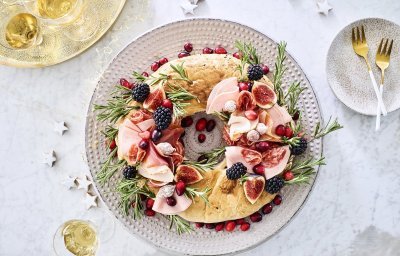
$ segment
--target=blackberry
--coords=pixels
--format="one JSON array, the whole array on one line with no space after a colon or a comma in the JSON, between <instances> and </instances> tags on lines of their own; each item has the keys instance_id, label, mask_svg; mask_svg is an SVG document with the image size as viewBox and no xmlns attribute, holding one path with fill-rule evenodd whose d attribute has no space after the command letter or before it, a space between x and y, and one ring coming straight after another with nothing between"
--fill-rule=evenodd
<instances>
[{"instance_id":1,"label":"blackberry","mask_svg":"<svg viewBox=\"0 0 400 256\"><path fill-rule=\"evenodd\" d=\"M291 153L294 155L300 155L306 151L307 147L307 140L305 138L301 138L299 144L296 145L291 147Z\"/></svg>"},{"instance_id":2,"label":"blackberry","mask_svg":"<svg viewBox=\"0 0 400 256\"><path fill-rule=\"evenodd\" d=\"M123 169L123 175L125 179L132 179L136 177L137 171L135 167L133 166L128 166Z\"/></svg>"},{"instance_id":3,"label":"blackberry","mask_svg":"<svg viewBox=\"0 0 400 256\"><path fill-rule=\"evenodd\" d=\"M244 163L238 162L234 164L231 167L226 170L226 175L228 179L233 180L239 179L241 177L246 174L247 170L247 167L242 164Z\"/></svg>"},{"instance_id":4,"label":"blackberry","mask_svg":"<svg viewBox=\"0 0 400 256\"><path fill-rule=\"evenodd\" d=\"M167 128L168 128L172 121L172 111L168 108L160 106L155 110L153 114L153 118L155 122L156 126L158 130L164 130Z\"/></svg>"},{"instance_id":5,"label":"blackberry","mask_svg":"<svg viewBox=\"0 0 400 256\"><path fill-rule=\"evenodd\" d=\"M148 96L150 92L150 88L148 84L144 83L140 83L133 87L132 92L132 98L136 101L141 103L145 101Z\"/></svg>"},{"instance_id":6,"label":"blackberry","mask_svg":"<svg viewBox=\"0 0 400 256\"><path fill-rule=\"evenodd\" d=\"M250 65L248 68L247 73L247 77L248 75L249 80L255 81L260 80L263 76L263 70L261 66L259 65Z\"/></svg>"},{"instance_id":7,"label":"blackberry","mask_svg":"<svg viewBox=\"0 0 400 256\"><path fill-rule=\"evenodd\" d=\"M268 193L273 194L278 192L284 185L284 181L281 177L277 176L276 176L267 180L266 179L265 189Z\"/></svg>"}]
</instances>

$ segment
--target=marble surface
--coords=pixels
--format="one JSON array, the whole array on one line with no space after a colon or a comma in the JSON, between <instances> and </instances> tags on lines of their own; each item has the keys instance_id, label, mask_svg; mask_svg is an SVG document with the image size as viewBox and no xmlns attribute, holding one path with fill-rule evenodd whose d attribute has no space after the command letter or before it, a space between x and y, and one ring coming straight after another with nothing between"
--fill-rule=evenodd
<instances>
[{"instance_id":1,"label":"marble surface","mask_svg":"<svg viewBox=\"0 0 400 256\"><path fill-rule=\"evenodd\" d=\"M317 93L325 119L332 115L337 116L346 128L326 138L324 150L328 165L321 168L319 178L311 195L305 206L291 223L273 238L256 248L240 255L397 255L400 245L400 198L398 194L400 187L399 110L390 114L382 121L382 131L374 133L374 118L360 115L347 108L334 97L326 81L325 66L326 53L333 38L348 23L365 17L380 17L399 23L400 2L376 0L330 1L334 8L327 17L317 13L315 0L253 0L251 5L246 1L218 0L202 0L195 12L198 17L214 17L233 20L250 26L278 40L288 41L288 50L298 61L309 78ZM0 148L0 255L15 256L28 252L32 255L53 255L52 238L55 231L63 221L84 216L94 220L105 219L112 220L104 206L86 211L84 203L84 192L80 190L69 190L61 184L66 175L82 175L89 172L85 161L84 136L86 110L97 79L114 55L137 36L151 28L175 20L190 17L183 14L179 6L179 0L154 0L149 2L142 0L129 0L118 21L109 33L93 47L78 57L58 65L42 69L17 69L9 67L0 67L0 94L2 101L0 108L0 132L2 140ZM148 244L128 234L121 224L115 221L115 227L111 237L101 243L98 255L165 255ZM55 150L58 160L52 169L42 163L42 153L51 150ZM54 121L65 121L69 129L62 137L53 131Z\"/></svg>"}]
</instances>

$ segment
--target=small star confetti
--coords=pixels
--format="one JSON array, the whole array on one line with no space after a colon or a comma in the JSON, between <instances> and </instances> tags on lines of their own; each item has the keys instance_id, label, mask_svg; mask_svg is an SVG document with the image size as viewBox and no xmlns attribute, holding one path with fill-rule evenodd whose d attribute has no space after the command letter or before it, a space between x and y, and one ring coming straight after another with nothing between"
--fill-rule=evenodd
<instances>
[{"instance_id":1,"label":"small star confetti","mask_svg":"<svg viewBox=\"0 0 400 256\"><path fill-rule=\"evenodd\" d=\"M67 128L66 125L64 121L60 121L62 122L55 122L54 125L54 131L61 135L61 137L64 133L64 132L68 130L68 126Z\"/></svg>"},{"instance_id":2,"label":"small star confetti","mask_svg":"<svg viewBox=\"0 0 400 256\"><path fill-rule=\"evenodd\" d=\"M75 188L77 187L76 183L77 177L67 176L62 182L63 185L69 189Z\"/></svg>"},{"instance_id":3,"label":"small star confetti","mask_svg":"<svg viewBox=\"0 0 400 256\"><path fill-rule=\"evenodd\" d=\"M86 208L86 209L90 209L92 207L97 207L97 196L95 195L91 195L90 193L86 193L84 201Z\"/></svg>"},{"instance_id":4,"label":"small star confetti","mask_svg":"<svg viewBox=\"0 0 400 256\"><path fill-rule=\"evenodd\" d=\"M329 11L333 9L333 7L329 4L327 0L319 0L318 2L317 0L318 12L325 15L328 15Z\"/></svg>"},{"instance_id":5,"label":"small star confetti","mask_svg":"<svg viewBox=\"0 0 400 256\"><path fill-rule=\"evenodd\" d=\"M91 182L85 174L84 176L76 179L78 183L78 189L84 189L87 193L89 190L91 183L92 185L92 180Z\"/></svg>"},{"instance_id":6,"label":"small star confetti","mask_svg":"<svg viewBox=\"0 0 400 256\"><path fill-rule=\"evenodd\" d=\"M183 10L184 14L190 14L194 15L194 9L198 7L197 6L196 4L192 4L190 1L186 0L181 0L181 4L180 5Z\"/></svg>"},{"instance_id":7,"label":"small star confetti","mask_svg":"<svg viewBox=\"0 0 400 256\"><path fill-rule=\"evenodd\" d=\"M50 150L52 151L43 154L43 161L42 163L46 164L50 167L54 167L53 166L57 159L55 154L54 150Z\"/></svg>"}]
</instances>

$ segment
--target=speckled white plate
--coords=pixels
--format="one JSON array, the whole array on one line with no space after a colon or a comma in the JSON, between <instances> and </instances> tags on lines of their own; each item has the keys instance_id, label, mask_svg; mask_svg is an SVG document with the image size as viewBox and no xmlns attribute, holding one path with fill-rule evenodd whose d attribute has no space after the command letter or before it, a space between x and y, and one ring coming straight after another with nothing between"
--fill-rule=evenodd
<instances>
[{"instance_id":1,"label":"speckled white plate","mask_svg":"<svg viewBox=\"0 0 400 256\"><path fill-rule=\"evenodd\" d=\"M129 77L133 70L149 70L149 65L155 60L155 56L163 56L174 60L186 41L192 42L194 46L194 53L200 53L203 47L221 45L231 53L235 51L234 46L235 40L243 40L252 43L258 50L263 62L273 68L277 50L276 42L259 32L246 26L233 22L214 19L191 19L179 21L162 26L148 32L137 38L116 56L102 76L94 93L88 112L86 128L86 142L87 158L93 178L99 170L101 162L105 159L108 150L104 145L104 138L101 133L106 124L97 122L93 110L93 104L104 104L109 97L113 87L121 77ZM118 219L124 224L128 231L162 249L175 254L214 255L227 254L242 251L253 247L263 242L275 234L293 218L305 201L311 190L314 181L310 185L285 187L282 191L283 202L279 207L275 207L272 213L264 216L261 223L253 223L249 232L242 232L238 229L234 232L218 232L206 229L197 229L191 234L178 235L174 230L170 230L168 220L159 214L152 218L146 217L135 222L132 217L124 215L118 206L119 197L115 190L116 184L122 178L120 173L112 178L105 186L95 184L101 198ZM318 103L312 88L308 80L298 64L288 53L286 63L288 68L283 79L285 88L293 81L299 81L301 85L307 88L301 97L299 104L304 116L303 120L306 131L311 131L321 119ZM311 142L306 155L317 157L322 154L322 140L316 140Z\"/></svg>"},{"instance_id":2,"label":"speckled white plate","mask_svg":"<svg viewBox=\"0 0 400 256\"><path fill-rule=\"evenodd\" d=\"M351 33L352 27L364 25L367 41L369 48L369 60L378 85L380 78L380 70L375 64L375 56L380 42L382 38L389 38L394 39L394 43L389 67L385 72L385 77L383 99L389 113L400 108L400 57L399 53L400 45L400 27L393 22L377 18L370 18L357 21L347 26L339 32L331 44L327 57L326 70L328 81L335 95L347 106L357 112L367 115L376 115L377 100L369 76L365 61L360 57L356 55L352 47L351 40Z\"/></svg>"}]
</instances>

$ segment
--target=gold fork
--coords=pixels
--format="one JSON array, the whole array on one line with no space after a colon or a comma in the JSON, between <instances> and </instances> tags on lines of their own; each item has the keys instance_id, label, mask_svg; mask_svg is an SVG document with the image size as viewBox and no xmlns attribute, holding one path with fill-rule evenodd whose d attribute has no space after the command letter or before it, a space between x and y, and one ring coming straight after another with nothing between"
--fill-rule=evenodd
<instances>
[{"instance_id":1,"label":"gold fork","mask_svg":"<svg viewBox=\"0 0 400 256\"><path fill-rule=\"evenodd\" d=\"M379 93L379 89L378 87L370 65L368 59L368 54L369 48L367 43L366 40L364 28L365 27L361 26L361 30L359 27L352 28L352 42L353 48L357 55L363 57L367 65L371 81L373 85L374 90L378 100L378 105L382 111L383 115L387 115L386 107L385 106L382 99L382 95Z\"/></svg>"},{"instance_id":2,"label":"gold fork","mask_svg":"<svg viewBox=\"0 0 400 256\"><path fill-rule=\"evenodd\" d=\"M389 39L383 40L385 39L382 39L378 48L376 55L376 65L380 68L381 72L381 79L379 89L381 95L383 94L383 90L384 78L385 71L389 66L390 59L390 55L392 50L393 42L393 40L390 41L390 43L389 43ZM378 102L376 121L376 130L379 130L380 126L380 120L381 110Z\"/></svg>"}]
</instances>

